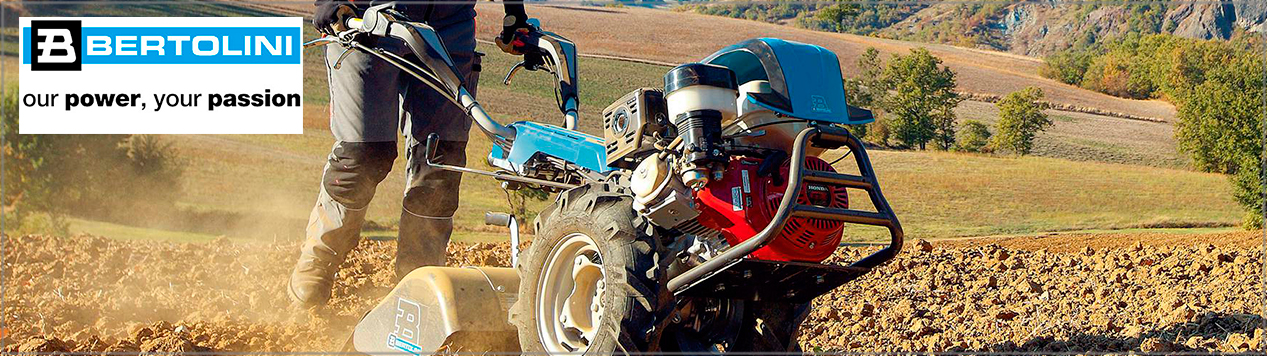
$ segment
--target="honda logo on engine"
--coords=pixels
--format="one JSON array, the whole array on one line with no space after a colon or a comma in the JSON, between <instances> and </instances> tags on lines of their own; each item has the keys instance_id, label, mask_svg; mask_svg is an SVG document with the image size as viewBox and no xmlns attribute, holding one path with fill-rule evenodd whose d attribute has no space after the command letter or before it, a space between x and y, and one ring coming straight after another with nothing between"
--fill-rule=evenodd
<instances>
[{"instance_id":1,"label":"honda logo on engine","mask_svg":"<svg viewBox=\"0 0 1267 356\"><path fill-rule=\"evenodd\" d=\"M76 20L42 20L40 21L31 21L30 29L33 41L29 41L30 47L28 52L33 54L31 62L31 71L80 71L82 67L82 58L80 54L82 49L81 36L82 31L81 22Z\"/></svg>"}]
</instances>

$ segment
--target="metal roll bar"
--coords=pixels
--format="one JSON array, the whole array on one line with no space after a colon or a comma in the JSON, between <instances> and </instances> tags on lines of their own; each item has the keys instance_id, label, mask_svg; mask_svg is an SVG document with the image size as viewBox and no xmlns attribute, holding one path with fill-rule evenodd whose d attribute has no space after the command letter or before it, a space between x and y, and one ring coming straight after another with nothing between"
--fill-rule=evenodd
<instances>
[{"instance_id":1,"label":"metal roll bar","mask_svg":"<svg viewBox=\"0 0 1267 356\"><path fill-rule=\"evenodd\" d=\"M794 141L786 189L775 215L769 224L754 236L726 250L719 255L672 278L668 283L668 287L673 293L678 293L732 265L768 243L780 232L791 217L801 217L834 220L851 223L886 227L892 237L887 247L853 263L849 267L874 268L894 258L902 248L904 233L897 218L882 194L863 144L846 130L840 127L812 125L799 133ZM830 208L796 203L803 181L808 181L839 185L866 191L877 212L871 212L852 209ZM856 175L809 170L805 168L805 149L808 142L841 143L852 151L860 174Z\"/></svg>"}]
</instances>

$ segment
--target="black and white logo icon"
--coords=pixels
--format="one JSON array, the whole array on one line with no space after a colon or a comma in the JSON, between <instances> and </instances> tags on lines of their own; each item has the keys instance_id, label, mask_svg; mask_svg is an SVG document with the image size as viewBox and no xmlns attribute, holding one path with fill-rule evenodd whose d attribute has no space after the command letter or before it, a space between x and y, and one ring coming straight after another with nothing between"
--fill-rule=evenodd
<instances>
[{"instance_id":1,"label":"black and white logo icon","mask_svg":"<svg viewBox=\"0 0 1267 356\"><path fill-rule=\"evenodd\" d=\"M32 38L27 42L29 46L27 50L31 55L31 71L79 71L82 67L81 21L75 20L32 20L30 25Z\"/></svg>"}]
</instances>

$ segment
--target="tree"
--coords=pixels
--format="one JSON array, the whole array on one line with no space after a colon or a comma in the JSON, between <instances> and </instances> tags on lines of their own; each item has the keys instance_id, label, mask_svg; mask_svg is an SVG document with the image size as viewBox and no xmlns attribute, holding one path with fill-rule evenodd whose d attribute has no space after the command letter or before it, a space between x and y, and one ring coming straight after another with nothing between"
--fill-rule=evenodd
<instances>
[{"instance_id":1,"label":"tree","mask_svg":"<svg viewBox=\"0 0 1267 356\"><path fill-rule=\"evenodd\" d=\"M956 140L956 124L957 126L956 116L953 111L954 106L944 106L938 109L941 111L933 115L934 134L932 141L937 149L944 150L949 150L954 147Z\"/></svg>"},{"instance_id":2,"label":"tree","mask_svg":"<svg viewBox=\"0 0 1267 356\"><path fill-rule=\"evenodd\" d=\"M968 120L962 124L957 136L956 149L961 151L972 152L981 152L986 149L992 135L986 124L975 120Z\"/></svg>"},{"instance_id":3,"label":"tree","mask_svg":"<svg viewBox=\"0 0 1267 356\"><path fill-rule=\"evenodd\" d=\"M513 190L505 189L507 202L510 206L511 214L521 221L532 221L539 213L538 211L530 210L528 205L530 201L544 201L549 197L549 193L544 190L525 187L521 187ZM532 226L531 223L526 226Z\"/></svg>"},{"instance_id":4,"label":"tree","mask_svg":"<svg viewBox=\"0 0 1267 356\"><path fill-rule=\"evenodd\" d=\"M858 76L844 80L846 98L849 105L870 109L876 118L876 122L863 125L853 125L847 126L851 133L860 138L868 137L870 127L880 125L881 108L877 105L889 92L880 80L883 72L883 68L879 58L879 51L873 47L869 47L856 61L860 71Z\"/></svg>"},{"instance_id":5,"label":"tree","mask_svg":"<svg viewBox=\"0 0 1267 356\"><path fill-rule=\"evenodd\" d=\"M1045 58L1044 64L1040 69L1040 75L1049 78L1055 79L1067 84L1071 84L1076 85L1082 82L1084 74L1089 68L1094 57L1093 53L1087 50L1073 49L1069 49L1051 54Z\"/></svg>"},{"instance_id":6,"label":"tree","mask_svg":"<svg viewBox=\"0 0 1267 356\"><path fill-rule=\"evenodd\" d=\"M848 29L845 24L846 19L857 16L860 11L860 6L856 4L836 4L819 10L815 13L814 17L826 23L830 24L832 30L836 32L846 32Z\"/></svg>"},{"instance_id":7,"label":"tree","mask_svg":"<svg viewBox=\"0 0 1267 356\"><path fill-rule=\"evenodd\" d=\"M1262 168L1264 144L1263 140L1264 120L1267 110L1264 106L1264 84L1262 74L1264 63L1261 58L1248 51L1222 63L1211 66L1200 84L1178 100L1178 112L1175 133L1180 149L1190 154L1196 167L1202 170L1230 174L1236 199L1248 212L1244 226L1248 228L1262 227L1262 223L1265 185Z\"/></svg>"},{"instance_id":8,"label":"tree","mask_svg":"<svg viewBox=\"0 0 1267 356\"><path fill-rule=\"evenodd\" d=\"M943 66L940 59L931 55L925 48L911 49L911 54L905 56L895 55L891 60L881 76L881 84L893 92L882 99L881 105L889 116L888 124L893 136L903 147L918 147L925 150L927 142L936 140L939 148L947 148L953 143L955 115L953 109L962 99L954 90L956 83L956 74L947 67Z\"/></svg>"},{"instance_id":9,"label":"tree","mask_svg":"<svg viewBox=\"0 0 1267 356\"><path fill-rule=\"evenodd\" d=\"M1003 99L996 104L1000 112L1000 117L992 143L994 148L1013 152L1019 155L1029 154L1033 147L1033 141L1037 134L1054 124L1044 111L1048 105L1040 101L1044 98L1043 90L1035 87L1027 87L1021 90L1010 93Z\"/></svg>"}]
</instances>

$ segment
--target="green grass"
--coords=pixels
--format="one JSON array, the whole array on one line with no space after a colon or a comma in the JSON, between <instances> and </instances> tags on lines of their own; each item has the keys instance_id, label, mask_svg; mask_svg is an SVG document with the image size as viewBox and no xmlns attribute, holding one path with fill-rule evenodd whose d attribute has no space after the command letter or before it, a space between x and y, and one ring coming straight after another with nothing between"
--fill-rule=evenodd
<instances>
[{"instance_id":1,"label":"green grass","mask_svg":"<svg viewBox=\"0 0 1267 356\"><path fill-rule=\"evenodd\" d=\"M884 193L901 220L908 236L923 238L1011 234L1070 230L1121 229L1146 227L1225 226L1237 224L1243 212L1231 197L1231 188L1225 176L1184 170L1093 162L1083 162L1041 157L1022 157L1018 158L939 152L871 151L872 162ZM854 194L852 202L870 208L862 194ZM877 238L877 231L864 231L859 238ZM857 172L841 162L837 169ZM826 156L834 158L840 154L833 152Z\"/></svg>"},{"instance_id":2,"label":"green grass","mask_svg":"<svg viewBox=\"0 0 1267 356\"><path fill-rule=\"evenodd\" d=\"M133 240L154 240L178 242L204 242L216 239L215 235L147 228L135 227L103 222L71 218L68 221L71 234L84 233L118 239Z\"/></svg>"}]
</instances>

